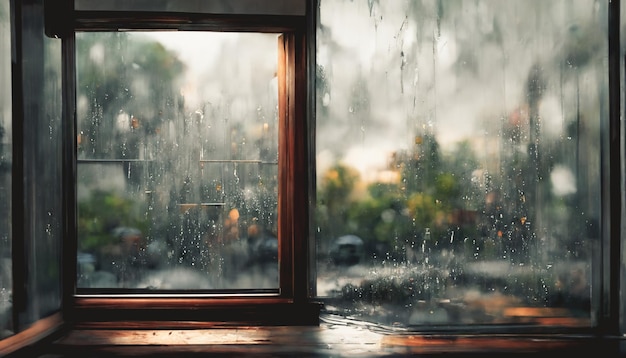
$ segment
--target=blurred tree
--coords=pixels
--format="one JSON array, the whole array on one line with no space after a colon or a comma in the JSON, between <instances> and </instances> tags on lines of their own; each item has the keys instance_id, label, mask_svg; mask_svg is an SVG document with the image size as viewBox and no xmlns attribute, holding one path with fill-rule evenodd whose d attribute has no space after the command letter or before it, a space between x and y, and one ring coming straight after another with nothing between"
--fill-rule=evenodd
<instances>
[{"instance_id":1,"label":"blurred tree","mask_svg":"<svg viewBox=\"0 0 626 358\"><path fill-rule=\"evenodd\" d=\"M396 156L396 166L402 168L401 179L405 184L405 188L407 195L416 192L424 192L432 194L434 190L434 185L437 176L441 173L442 165L440 154L439 145L435 137L432 135L424 134L426 135L419 135L415 137L415 145L412 151L400 153Z\"/></svg>"},{"instance_id":2,"label":"blurred tree","mask_svg":"<svg viewBox=\"0 0 626 358\"><path fill-rule=\"evenodd\" d=\"M332 167L323 175L318 192L317 200L318 202L317 208L318 224L325 228L323 238L327 241L340 235L347 233L346 222L347 211L351 203L351 195L356 185L360 181L360 176L357 170L342 163L339 163Z\"/></svg>"},{"instance_id":3,"label":"blurred tree","mask_svg":"<svg viewBox=\"0 0 626 358\"><path fill-rule=\"evenodd\" d=\"M164 118L172 118L182 103L178 81L184 70L184 65L175 54L166 49L158 42L122 33L90 33L80 36L77 42L77 87L79 107L78 116L78 125L83 137L80 141L79 150L95 158L133 157L138 151L136 137L140 134L155 134ZM86 102L86 108L79 105Z\"/></svg>"},{"instance_id":4,"label":"blurred tree","mask_svg":"<svg viewBox=\"0 0 626 358\"><path fill-rule=\"evenodd\" d=\"M477 210L484 205L485 195L484 179L482 169L484 169L479 162L469 140L465 140L458 143L453 152L449 154L443 166L445 174L440 174L440 180L446 177L447 184L441 183L439 190L446 189L446 193L439 193L438 200L447 200L455 207L460 209Z\"/></svg>"},{"instance_id":5,"label":"blurred tree","mask_svg":"<svg viewBox=\"0 0 626 358\"><path fill-rule=\"evenodd\" d=\"M105 245L111 244L115 242L113 233L113 229L121 227L135 228L144 233L147 228L147 222L143 213L132 200L123 198L118 195L102 191L96 191L89 199L78 204L78 232L81 239L79 242L79 251L83 251L92 252Z\"/></svg>"},{"instance_id":6,"label":"blurred tree","mask_svg":"<svg viewBox=\"0 0 626 358\"><path fill-rule=\"evenodd\" d=\"M347 214L348 232L355 234L364 240L365 249L368 254L377 255L385 253L397 257L413 236L413 227L406 206L406 200L403 193L397 184L379 183L373 183L368 188L369 197L354 202L349 208Z\"/></svg>"}]
</instances>

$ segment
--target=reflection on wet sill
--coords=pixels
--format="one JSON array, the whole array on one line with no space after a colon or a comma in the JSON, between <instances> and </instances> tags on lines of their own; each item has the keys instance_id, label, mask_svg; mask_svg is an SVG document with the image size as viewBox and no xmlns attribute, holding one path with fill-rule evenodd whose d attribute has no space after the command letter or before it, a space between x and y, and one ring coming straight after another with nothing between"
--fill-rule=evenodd
<instances>
[{"instance_id":1,"label":"reflection on wet sill","mask_svg":"<svg viewBox=\"0 0 626 358\"><path fill-rule=\"evenodd\" d=\"M130 322L126 328L109 328L75 329L53 343L53 350L62 354L79 351L86 353L143 356L154 354L174 354L179 357L185 353L236 354L276 354L328 356L380 356L446 353L457 354L470 353L479 354L556 353L591 352L597 344L603 344L603 353L617 347L584 336L544 335L481 334L476 332L472 334L419 334L405 329L388 327L323 314L320 326L257 326L213 327L196 322L192 329L178 327L173 329L159 328L157 323L139 329Z\"/></svg>"}]
</instances>

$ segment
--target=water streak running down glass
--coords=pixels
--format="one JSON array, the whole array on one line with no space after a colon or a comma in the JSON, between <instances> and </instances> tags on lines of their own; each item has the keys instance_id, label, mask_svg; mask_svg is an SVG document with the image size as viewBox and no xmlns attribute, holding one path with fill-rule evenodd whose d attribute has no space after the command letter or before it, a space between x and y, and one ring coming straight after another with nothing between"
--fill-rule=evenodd
<instances>
[{"instance_id":1,"label":"water streak running down glass","mask_svg":"<svg viewBox=\"0 0 626 358\"><path fill-rule=\"evenodd\" d=\"M78 194L78 288L118 288L171 290L278 289L277 188L278 130L277 35L192 32L150 33L77 33Z\"/></svg>"},{"instance_id":2,"label":"water streak running down glass","mask_svg":"<svg viewBox=\"0 0 626 358\"><path fill-rule=\"evenodd\" d=\"M586 326L592 325L591 281L592 253L599 241L600 193L600 123L608 121L606 2L575 1L455 0L390 1L368 0L321 0L317 37L316 131L317 203L315 214L318 295L325 301L327 311L359 319L403 327L499 324Z\"/></svg>"}]
</instances>

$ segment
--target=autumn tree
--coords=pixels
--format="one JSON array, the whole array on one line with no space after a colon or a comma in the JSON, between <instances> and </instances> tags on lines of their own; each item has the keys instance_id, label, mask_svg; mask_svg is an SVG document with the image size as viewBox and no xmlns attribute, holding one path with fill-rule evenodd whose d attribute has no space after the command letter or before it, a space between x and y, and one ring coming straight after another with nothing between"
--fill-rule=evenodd
<instances>
[{"instance_id":1,"label":"autumn tree","mask_svg":"<svg viewBox=\"0 0 626 358\"><path fill-rule=\"evenodd\" d=\"M338 163L324 173L320 183L317 198L318 203L317 208L317 219L319 226L324 228L324 232L322 237L325 241L322 245L328 244L328 240L343 234L347 233L346 221L348 209L352 202L351 195L356 185L360 181L360 176L357 170L347 165Z\"/></svg>"}]
</instances>

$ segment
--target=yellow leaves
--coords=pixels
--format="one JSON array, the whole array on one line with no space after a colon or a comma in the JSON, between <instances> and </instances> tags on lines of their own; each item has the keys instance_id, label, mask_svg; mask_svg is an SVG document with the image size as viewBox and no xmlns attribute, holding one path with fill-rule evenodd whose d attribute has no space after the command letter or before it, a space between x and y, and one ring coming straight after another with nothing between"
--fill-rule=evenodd
<instances>
[{"instance_id":1,"label":"yellow leaves","mask_svg":"<svg viewBox=\"0 0 626 358\"><path fill-rule=\"evenodd\" d=\"M325 175L324 176L324 181L325 185L332 183L336 185L340 184L339 183L339 174L338 170L334 169L330 169L332 170L327 171Z\"/></svg>"}]
</instances>

